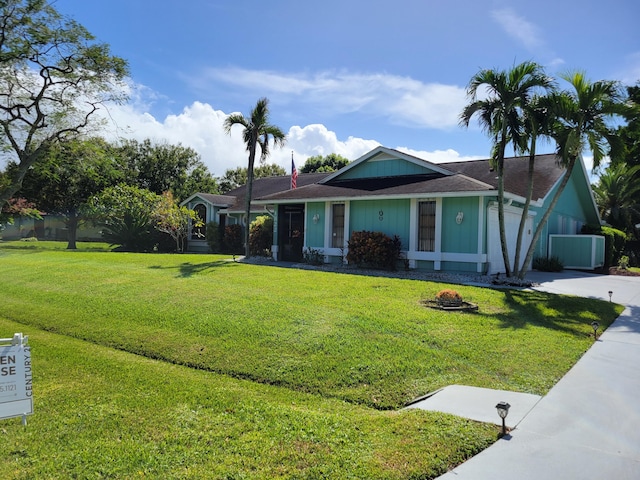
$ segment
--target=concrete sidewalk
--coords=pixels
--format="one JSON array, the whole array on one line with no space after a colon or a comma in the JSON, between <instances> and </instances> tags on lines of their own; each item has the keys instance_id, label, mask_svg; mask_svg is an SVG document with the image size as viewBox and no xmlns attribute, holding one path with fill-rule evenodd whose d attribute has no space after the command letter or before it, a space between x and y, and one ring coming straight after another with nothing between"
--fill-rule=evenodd
<instances>
[{"instance_id":1,"label":"concrete sidewalk","mask_svg":"<svg viewBox=\"0 0 640 480\"><path fill-rule=\"evenodd\" d=\"M507 426L517 422L517 428L486 450L441 477L446 480L453 479L595 479L640 480L640 277L599 276L577 272L564 272L557 274L531 272L527 278L539 284L537 290L609 300L611 290L613 301L627 306L624 312L600 337L578 362L521 420L507 417Z\"/></svg>"}]
</instances>

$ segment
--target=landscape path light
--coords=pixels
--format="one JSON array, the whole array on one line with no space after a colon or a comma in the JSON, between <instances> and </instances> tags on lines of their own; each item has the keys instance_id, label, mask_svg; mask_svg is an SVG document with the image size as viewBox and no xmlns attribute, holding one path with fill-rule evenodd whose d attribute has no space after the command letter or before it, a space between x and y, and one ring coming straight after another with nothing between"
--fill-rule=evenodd
<instances>
[{"instance_id":1,"label":"landscape path light","mask_svg":"<svg viewBox=\"0 0 640 480\"><path fill-rule=\"evenodd\" d=\"M510 408L510 404L506 402L499 402L496 406L497 412L498 414L502 420L502 431L501 436L507 435L506 434L506 427L505 420L508 414L509 408Z\"/></svg>"},{"instance_id":2,"label":"landscape path light","mask_svg":"<svg viewBox=\"0 0 640 480\"><path fill-rule=\"evenodd\" d=\"M612 300L612 296L613 292L614 291L610 290L608 292L610 303Z\"/></svg>"},{"instance_id":3,"label":"landscape path light","mask_svg":"<svg viewBox=\"0 0 640 480\"><path fill-rule=\"evenodd\" d=\"M595 321L591 323L591 327L593 328L594 332L594 341L597 340L597 331L599 327L599 323L596 321Z\"/></svg>"}]
</instances>

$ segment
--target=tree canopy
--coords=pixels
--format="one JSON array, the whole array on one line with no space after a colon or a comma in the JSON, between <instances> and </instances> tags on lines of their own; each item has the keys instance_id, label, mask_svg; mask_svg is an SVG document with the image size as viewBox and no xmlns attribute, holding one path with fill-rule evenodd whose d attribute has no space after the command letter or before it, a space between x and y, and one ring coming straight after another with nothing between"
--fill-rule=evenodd
<instances>
[{"instance_id":1,"label":"tree canopy","mask_svg":"<svg viewBox=\"0 0 640 480\"><path fill-rule=\"evenodd\" d=\"M126 183L143 189L147 189L159 195L170 190L178 202L183 200L195 192L218 193L217 182L201 159L199 154L193 148L166 143L153 143L149 138L141 142L136 140L124 140L116 149L116 155Z\"/></svg>"},{"instance_id":2,"label":"tree canopy","mask_svg":"<svg viewBox=\"0 0 640 480\"><path fill-rule=\"evenodd\" d=\"M238 167L235 169L230 169L226 170L225 175L219 179L220 192L226 193L247 183L247 167ZM274 164L265 164L254 168L254 179L276 176L286 176L287 174L286 170L278 165Z\"/></svg>"},{"instance_id":3,"label":"tree canopy","mask_svg":"<svg viewBox=\"0 0 640 480\"><path fill-rule=\"evenodd\" d=\"M300 170L301 173L332 172L338 170L350 163L350 160L336 153L332 153L325 156L318 155L309 157Z\"/></svg>"},{"instance_id":4,"label":"tree canopy","mask_svg":"<svg viewBox=\"0 0 640 480\"><path fill-rule=\"evenodd\" d=\"M627 86L628 104L629 108L625 115L627 123L621 126L617 129L617 133L624 145L623 151L618 155L614 155L611 160L615 164L624 162L631 166L640 165L640 81L634 86Z\"/></svg>"},{"instance_id":5,"label":"tree canopy","mask_svg":"<svg viewBox=\"0 0 640 480\"><path fill-rule=\"evenodd\" d=\"M63 216L68 230L68 249L76 249L76 233L78 225L85 220L85 212L88 200L105 188L116 184L123 179L123 173L117 169L112 157L109 155L110 147L103 139L96 138L82 141L76 140L61 142L51 145L40 161L30 169L25 176L20 194L33 203L42 211Z\"/></svg>"},{"instance_id":6,"label":"tree canopy","mask_svg":"<svg viewBox=\"0 0 640 480\"><path fill-rule=\"evenodd\" d=\"M7 161L17 167L6 176L0 189L0 203L4 203L18 191L28 169L42 158L53 143L76 137L88 128L100 106L106 103L123 101L126 97L123 82L128 73L127 62L119 57L111 55L109 46L95 41L94 37L78 23L61 15L48 0L5 0L0 5L0 145Z\"/></svg>"}]
</instances>

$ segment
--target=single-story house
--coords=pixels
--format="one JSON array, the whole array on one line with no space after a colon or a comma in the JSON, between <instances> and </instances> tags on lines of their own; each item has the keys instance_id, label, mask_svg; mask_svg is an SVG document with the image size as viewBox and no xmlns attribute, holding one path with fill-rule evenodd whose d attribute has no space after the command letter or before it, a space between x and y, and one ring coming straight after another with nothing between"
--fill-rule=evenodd
<instances>
[{"instance_id":1,"label":"single-story house","mask_svg":"<svg viewBox=\"0 0 640 480\"><path fill-rule=\"evenodd\" d=\"M436 164L380 145L335 173L298 175L297 188L291 190L289 177L274 177L255 180L251 217L265 211L274 217L274 244L271 250L276 261L300 261L305 251L312 250L322 255L327 263L344 262L351 233L364 230L382 232L391 237L397 235L402 241L403 253L411 268L433 271L492 273L504 271L498 228L497 179L487 160ZM584 164L579 161L536 246L536 256L558 255L568 268L592 269L604 264L604 237L579 235L582 225L601 223ZM547 209L565 171L554 154L536 156L533 194L523 244L528 247L543 212ZM526 194L528 157L505 158L505 221L510 254L513 263L518 227ZM207 219L226 217L226 221L243 222L244 186L224 195L229 199L225 205L207 200L204 194L197 194L188 199L188 205L195 209L199 201L206 209Z\"/></svg>"}]
</instances>

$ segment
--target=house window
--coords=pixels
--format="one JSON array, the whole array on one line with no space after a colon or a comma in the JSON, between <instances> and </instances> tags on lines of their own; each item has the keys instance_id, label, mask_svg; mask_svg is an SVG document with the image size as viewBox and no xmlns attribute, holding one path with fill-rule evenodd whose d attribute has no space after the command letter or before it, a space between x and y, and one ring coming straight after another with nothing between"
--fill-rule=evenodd
<instances>
[{"instance_id":1,"label":"house window","mask_svg":"<svg viewBox=\"0 0 640 480\"><path fill-rule=\"evenodd\" d=\"M418 250L421 251L431 252L435 250L435 235L436 213L436 201L421 201L418 205Z\"/></svg>"},{"instance_id":2,"label":"house window","mask_svg":"<svg viewBox=\"0 0 640 480\"><path fill-rule=\"evenodd\" d=\"M205 236L206 225L203 225L198 227L192 227L192 236L191 234L192 239L197 240L203 240ZM193 209L198 217L201 221L206 222L206 209L205 205L200 203L196 205Z\"/></svg>"},{"instance_id":3,"label":"house window","mask_svg":"<svg viewBox=\"0 0 640 480\"><path fill-rule=\"evenodd\" d=\"M332 204L332 237L331 246L334 248L342 248L344 245L344 231L345 209L345 204Z\"/></svg>"}]
</instances>

